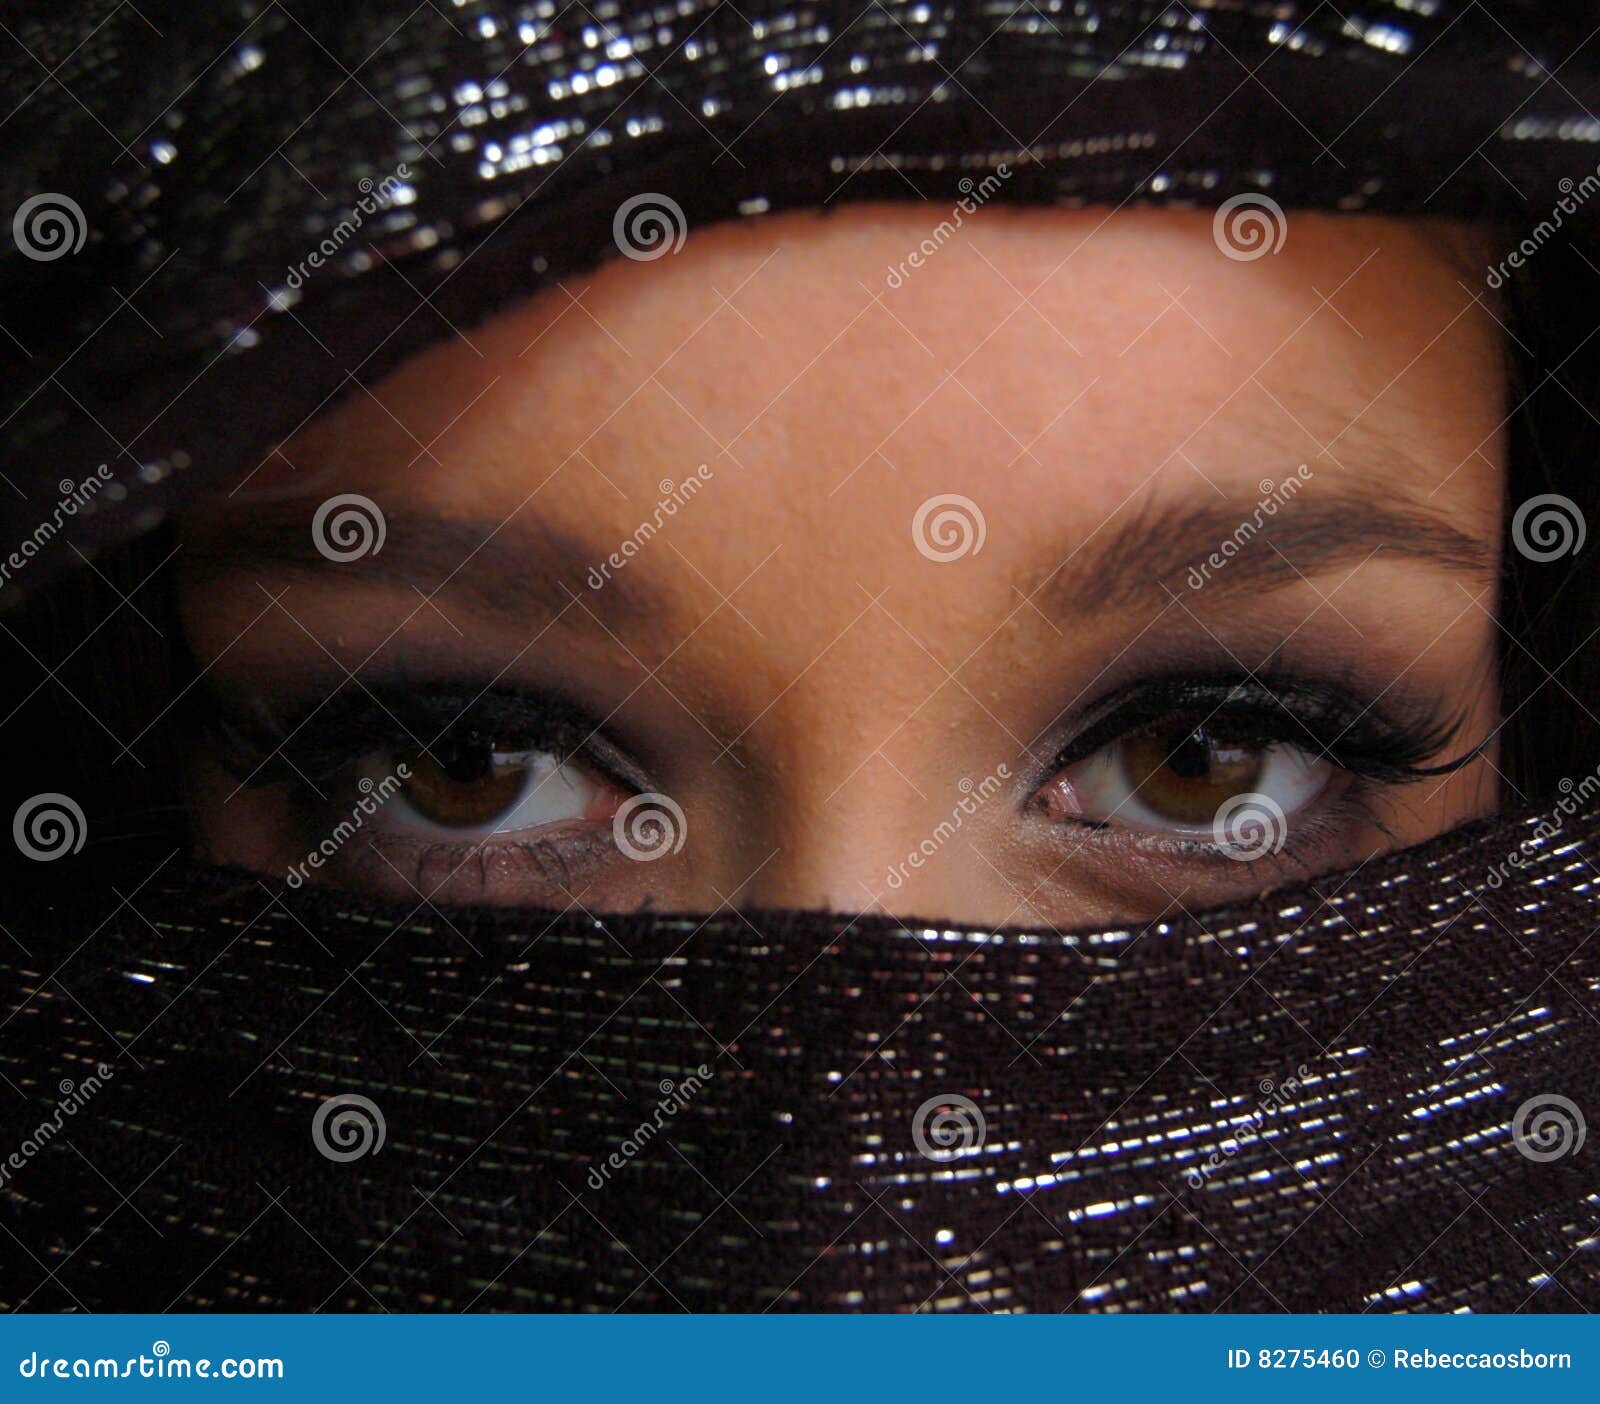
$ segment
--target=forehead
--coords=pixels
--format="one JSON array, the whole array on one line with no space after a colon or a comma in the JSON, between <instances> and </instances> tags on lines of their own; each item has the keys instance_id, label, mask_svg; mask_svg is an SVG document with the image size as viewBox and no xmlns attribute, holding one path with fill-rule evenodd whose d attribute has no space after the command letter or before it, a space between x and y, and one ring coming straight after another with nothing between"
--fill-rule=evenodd
<instances>
[{"instance_id":1,"label":"forehead","mask_svg":"<svg viewBox=\"0 0 1600 1404\"><path fill-rule=\"evenodd\" d=\"M752 600L784 613L798 596L844 610L902 578L918 515L933 498L967 498L981 516L985 550L959 575L923 574L920 589L934 596L1008 589L1019 560L1047 560L1148 501L1194 495L1252 498L1305 465L1349 491L1408 495L1485 533L1498 510L1504 379L1494 312L1473 283L1473 235L1457 226L1291 213L1282 248L1254 260L1227 256L1206 213L980 210L955 222L924 206L886 206L758 219L694 232L680 252L651 262L619 261L449 340L296 436L254 484L367 491L386 506L552 529L601 561L631 539L627 571L666 590L698 576L723 591L748 580ZM637 532L646 520L671 529L646 549Z\"/></svg>"}]
</instances>

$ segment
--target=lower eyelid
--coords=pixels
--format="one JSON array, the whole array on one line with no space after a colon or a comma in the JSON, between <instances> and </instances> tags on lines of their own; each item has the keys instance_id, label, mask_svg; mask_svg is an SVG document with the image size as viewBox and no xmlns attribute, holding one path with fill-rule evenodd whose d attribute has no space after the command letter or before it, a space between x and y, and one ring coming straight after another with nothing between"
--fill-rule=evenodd
<instances>
[{"instance_id":1,"label":"lower eyelid","mask_svg":"<svg viewBox=\"0 0 1600 1404\"><path fill-rule=\"evenodd\" d=\"M1373 803L1374 786L1350 772L1336 772L1326 789L1303 810L1289 816L1282 844L1259 854L1245 848L1247 856L1231 853L1208 834L1166 832L1092 818L1058 821L1083 835L1080 844L1123 856L1138 854L1157 862L1163 859L1212 867L1221 873L1250 871L1264 865L1303 863L1310 865L1323 861L1319 849L1330 849L1344 841L1355 827L1377 823L1378 808Z\"/></svg>"},{"instance_id":2,"label":"lower eyelid","mask_svg":"<svg viewBox=\"0 0 1600 1404\"><path fill-rule=\"evenodd\" d=\"M561 906L574 899L575 889L619 855L608 828L597 833L594 825L548 825L549 832L520 840L486 835L476 840L451 840L381 830L368 834L346 862L347 879L375 879L403 895L421 895L446 903L469 903L493 896L530 905L543 905L554 899Z\"/></svg>"}]
</instances>

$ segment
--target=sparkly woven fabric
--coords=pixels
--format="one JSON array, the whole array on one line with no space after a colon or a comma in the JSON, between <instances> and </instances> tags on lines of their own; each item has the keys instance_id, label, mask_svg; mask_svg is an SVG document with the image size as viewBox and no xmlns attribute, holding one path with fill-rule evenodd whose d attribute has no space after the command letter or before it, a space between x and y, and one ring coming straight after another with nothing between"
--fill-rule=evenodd
<instances>
[{"instance_id":1,"label":"sparkly woven fabric","mask_svg":"<svg viewBox=\"0 0 1600 1404\"><path fill-rule=\"evenodd\" d=\"M129 839L73 864L13 864L0 888L0 1305L32 1309L1578 1310L1600 1306L1594 1091L1600 1071L1599 819L1572 811L1488 822L1244 907L1141 930L990 933L809 913L617 918L402 909L204 868ZM667 198L692 231L715 218L864 199L950 199L1005 165L1004 201L1215 204L1256 192L1293 207L1538 218L1600 158L1600 71L1589 7L1406 0L1349 12L1314 4L840 5L317 4L16 3L0 46L0 207L14 223L0 251L0 530L39 547L0 598L48 597L58 567L150 526L180 493L231 490L280 439L342 393L550 281L618 252L620 210L642 193ZM50 503L104 462L113 481L38 541Z\"/></svg>"},{"instance_id":2,"label":"sparkly woven fabric","mask_svg":"<svg viewBox=\"0 0 1600 1404\"><path fill-rule=\"evenodd\" d=\"M0 471L16 490L0 496L0 541L30 537L62 491L106 463L115 480L68 514L4 599L38 587L83 544L138 529L194 484L233 488L316 409L431 343L632 240L654 255L706 222L754 211L872 199L955 199L1003 164L996 201L1217 204L1258 192L1287 207L1542 219L1570 192L1568 223L1590 220L1597 205L1578 197L1600 154L1600 54L1589 5L1395 0L1362 8L1241 0L1230 3L934 4L905 0L800 5L686 0L673 6L465 0L400 8L377 1L121 5L115 0L14 0L0 44L0 84L15 109L0 129L0 200L14 237L0 241Z\"/></svg>"},{"instance_id":3,"label":"sparkly woven fabric","mask_svg":"<svg viewBox=\"0 0 1600 1404\"><path fill-rule=\"evenodd\" d=\"M29 938L1 961L0 1073L28 1102L7 1098L7 1145L65 1100L83 1100L0 1197L0 1301L9 1308L1136 1310L1592 1310L1600 1305L1600 1176L1581 1118L1600 1076L1600 948L1592 941L1600 882L1600 820L1583 813L1485 824L1245 908L1180 923L1085 934L928 930L863 916L558 918L472 911L425 917L307 892L274 894L253 875L132 866L105 910L62 891L43 922L34 892L6 891L3 921Z\"/></svg>"}]
</instances>

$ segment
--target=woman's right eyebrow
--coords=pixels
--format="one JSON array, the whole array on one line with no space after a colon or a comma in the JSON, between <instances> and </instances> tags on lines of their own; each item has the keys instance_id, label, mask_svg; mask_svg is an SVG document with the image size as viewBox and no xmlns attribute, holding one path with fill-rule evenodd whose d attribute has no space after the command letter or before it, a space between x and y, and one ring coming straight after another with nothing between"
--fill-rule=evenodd
<instances>
[{"instance_id":1,"label":"woman's right eyebrow","mask_svg":"<svg viewBox=\"0 0 1600 1404\"><path fill-rule=\"evenodd\" d=\"M1262 499L1227 498L1211 490L1179 498L1154 498L1127 515L1090 529L1062 557L1024 577L1019 586L1048 613L1067 618L1088 610L1137 608L1197 596L1209 602L1242 592L1265 593L1386 553L1490 581L1497 563L1492 543L1470 535L1425 503L1336 483L1314 483L1265 511ZM300 577L323 588L386 588L471 599L485 613L525 625L570 615L575 626L588 614L619 625L695 612L656 572L645 575L540 516L515 513L503 519L475 519L402 508L386 513L382 548L345 562L320 549L310 525L317 503L293 499L252 508L247 522L212 524L185 539L180 558L184 572L197 583L269 574Z\"/></svg>"}]
</instances>

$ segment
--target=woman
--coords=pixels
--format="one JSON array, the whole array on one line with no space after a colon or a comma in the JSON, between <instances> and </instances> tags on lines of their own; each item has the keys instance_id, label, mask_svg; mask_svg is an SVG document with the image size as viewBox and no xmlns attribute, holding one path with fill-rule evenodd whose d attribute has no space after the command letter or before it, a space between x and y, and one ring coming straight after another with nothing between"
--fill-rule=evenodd
<instances>
[{"instance_id":1,"label":"woman","mask_svg":"<svg viewBox=\"0 0 1600 1404\"><path fill-rule=\"evenodd\" d=\"M1070 18L879 6L631 18L577 6L318 18L292 8L162 24L84 17L105 100L140 52L181 54L150 125L101 152L86 118L23 103L8 317L18 348L13 555L17 863L4 1052L27 1152L5 1188L16 1306L477 1309L1571 1309L1595 1298L1585 1106L1595 1064L1587 800L1597 786L1583 541L1595 504L1588 259L1573 232L1595 180L1583 110L1593 57L1548 14L1530 36L1478 11L1385 20L1114 7ZM1467 85L1477 101L1397 146L1400 123Z\"/></svg>"}]
</instances>

